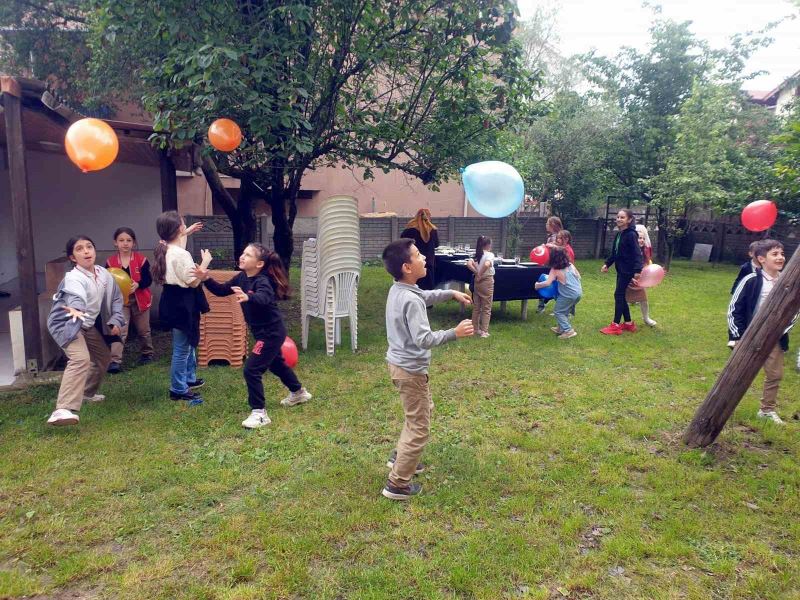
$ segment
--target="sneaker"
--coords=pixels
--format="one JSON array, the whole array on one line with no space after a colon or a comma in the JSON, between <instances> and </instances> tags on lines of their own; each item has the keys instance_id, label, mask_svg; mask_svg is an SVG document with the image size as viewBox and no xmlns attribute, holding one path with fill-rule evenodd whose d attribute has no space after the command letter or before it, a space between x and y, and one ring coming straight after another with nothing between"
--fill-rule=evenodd
<instances>
[{"instance_id":1,"label":"sneaker","mask_svg":"<svg viewBox=\"0 0 800 600\"><path fill-rule=\"evenodd\" d=\"M242 423L243 428L254 429L262 427L271 423L271 419L267 415L265 410L260 410L256 409L251 411L251 414Z\"/></svg>"},{"instance_id":2,"label":"sneaker","mask_svg":"<svg viewBox=\"0 0 800 600\"><path fill-rule=\"evenodd\" d=\"M477 335L482 338L486 338L490 337L490 334L488 332L482 331Z\"/></svg>"},{"instance_id":3,"label":"sneaker","mask_svg":"<svg viewBox=\"0 0 800 600\"><path fill-rule=\"evenodd\" d=\"M101 394L96 394L90 397L88 396L84 396L83 401L86 402L94 402L96 403L105 401L105 396Z\"/></svg>"},{"instance_id":4,"label":"sneaker","mask_svg":"<svg viewBox=\"0 0 800 600\"><path fill-rule=\"evenodd\" d=\"M420 484L412 482L407 487L396 487L388 481L382 491L383 496L392 500L405 501L417 495L421 492L422 487Z\"/></svg>"},{"instance_id":5,"label":"sneaker","mask_svg":"<svg viewBox=\"0 0 800 600\"><path fill-rule=\"evenodd\" d=\"M394 464L396 460L397 451L393 450L386 464L387 468L393 468ZM415 474L419 474L423 473L426 469L426 465L420 462L416 465Z\"/></svg>"},{"instance_id":6,"label":"sneaker","mask_svg":"<svg viewBox=\"0 0 800 600\"><path fill-rule=\"evenodd\" d=\"M650 327L654 327L658 324L657 323L655 320L651 319L647 318L649 319L645 319L645 323Z\"/></svg>"},{"instance_id":7,"label":"sneaker","mask_svg":"<svg viewBox=\"0 0 800 600\"><path fill-rule=\"evenodd\" d=\"M762 418L773 420L772 421L777 424L784 424L784 422L775 411L767 411L759 410L757 413L757 417Z\"/></svg>"},{"instance_id":8,"label":"sneaker","mask_svg":"<svg viewBox=\"0 0 800 600\"><path fill-rule=\"evenodd\" d=\"M288 407L298 405L309 401L313 397L305 388L301 388L298 392L292 392L285 398L280 401L280 405Z\"/></svg>"},{"instance_id":9,"label":"sneaker","mask_svg":"<svg viewBox=\"0 0 800 600\"><path fill-rule=\"evenodd\" d=\"M73 425L79 423L79 415L67 409L56 409L51 415L47 422L48 425L58 426Z\"/></svg>"},{"instance_id":10,"label":"sneaker","mask_svg":"<svg viewBox=\"0 0 800 600\"><path fill-rule=\"evenodd\" d=\"M188 401L191 403L198 404L203 402L202 397L197 393L190 390L184 393L180 393L174 392L170 389L170 399L174 401Z\"/></svg>"},{"instance_id":11,"label":"sneaker","mask_svg":"<svg viewBox=\"0 0 800 600\"><path fill-rule=\"evenodd\" d=\"M577 336L577 332L573 329L561 333L558 337L559 337L559 339L568 339Z\"/></svg>"},{"instance_id":12,"label":"sneaker","mask_svg":"<svg viewBox=\"0 0 800 600\"><path fill-rule=\"evenodd\" d=\"M627 322L620 325L622 331L632 332L636 332L637 330L635 323L632 320L631 322Z\"/></svg>"},{"instance_id":13,"label":"sneaker","mask_svg":"<svg viewBox=\"0 0 800 600\"><path fill-rule=\"evenodd\" d=\"M564 333L561 329L560 327L554 326L556 327L551 327L550 329L554 334L559 335L563 333Z\"/></svg>"},{"instance_id":14,"label":"sneaker","mask_svg":"<svg viewBox=\"0 0 800 600\"><path fill-rule=\"evenodd\" d=\"M142 355L139 359L138 364L141 365L145 365L149 364L153 361L153 357L149 355Z\"/></svg>"},{"instance_id":15,"label":"sneaker","mask_svg":"<svg viewBox=\"0 0 800 600\"><path fill-rule=\"evenodd\" d=\"M120 364L115 362L110 362L107 368L107 373L110 374L116 374L120 373L122 369Z\"/></svg>"},{"instance_id":16,"label":"sneaker","mask_svg":"<svg viewBox=\"0 0 800 600\"><path fill-rule=\"evenodd\" d=\"M609 326L600 329L600 332L606 335L621 335L623 331L620 325L612 322Z\"/></svg>"},{"instance_id":17,"label":"sneaker","mask_svg":"<svg viewBox=\"0 0 800 600\"><path fill-rule=\"evenodd\" d=\"M545 310L545 306L543 305L539 306L538 306L536 311L538 315L539 314L542 314Z\"/></svg>"},{"instance_id":18,"label":"sneaker","mask_svg":"<svg viewBox=\"0 0 800 600\"><path fill-rule=\"evenodd\" d=\"M200 378L199 378L195 381L191 382L187 382L187 387L193 389L202 387L205 383L204 379Z\"/></svg>"}]
</instances>

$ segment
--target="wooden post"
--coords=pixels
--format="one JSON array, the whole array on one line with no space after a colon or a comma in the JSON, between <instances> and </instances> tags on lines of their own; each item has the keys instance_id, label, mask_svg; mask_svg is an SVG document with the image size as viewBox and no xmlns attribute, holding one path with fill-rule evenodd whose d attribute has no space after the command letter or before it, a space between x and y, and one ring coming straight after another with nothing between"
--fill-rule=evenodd
<instances>
[{"instance_id":1,"label":"wooden post","mask_svg":"<svg viewBox=\"0 0 800 600\"><path fill-rule=\"evenodd\" d=\"M499 245L497 247L503 255L504 257L508 258L507 247L507 243L508 217L503 217L500 222L500 236Z\"/></svg>"},{"instance_id":2,"label":"wooden post","mask_svg":"<svg viewBox=\"0 0 800 600\"><path fill-rule=\"evenodd\" d=\"M18 81L9 77L3 77L0 82L4 111L12 211L16 240L16 251L20 283L26 367L29 372L37 372L42 362L42 353L35 265L34 240L31 218L24 139L22 124L21 90Z\"/></svg>"},{"instance_id":3,"label":"wooden post","mask_svg":"<svg viewBox=\"0 0 800 600\"><path fill-rule=\"evenodd\" d=\"M800 253L795 252L781 276L745 331L744 336L737 342L725 367L695 415L684 436L684 442L691 447L705 447L715 440L782 335L800 309Z\"/></svg>"},{"instance_id":4,"label":"wooden post","mask_svg":"<svg viewBox=\"0 0 800 600\"><path fill-rule=\"evenodd\" d=\"M456 218L453 216L448 216L448 245L454 248L455 244L455 239Z\"/></svg>"},{"instance_id":5,"label":"wooden post","mask_svg":"<svg viewBox=\"0 0 800 600\"><path fill-rule=\"evenodd\" d=\"M594 259L600 259L602 254L605 238L606 221L598 218L596 222L595 231L595 240Z\"/></svg>"},{"instance_id":6,"label":"wooden post","mask_svg":"<svg viewBox=\"0 0 800 600\"><path fill-rule=\"evenodd\" d=\"M159 151L160 157L161 192L162 200L162 211L178 211L177 198L177 188L175 166L167 151L163 149Z\"/></svg>"},{"instance_id":7,"label":"wooden post","mask_svg":"<svg viewBox=\"0 0 800 600\"><path fill-rule=\"evenodd\" d=\"M398 217L393 215L390 219L390 242L396 241L399 237L398 226Z\"/></svg>"}]
</instances>

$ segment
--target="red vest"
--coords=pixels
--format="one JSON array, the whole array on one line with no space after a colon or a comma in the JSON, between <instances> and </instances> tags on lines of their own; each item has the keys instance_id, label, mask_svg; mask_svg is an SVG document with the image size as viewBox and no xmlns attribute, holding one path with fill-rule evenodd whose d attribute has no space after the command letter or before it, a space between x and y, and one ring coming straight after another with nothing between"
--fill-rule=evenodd
<instances>
[{"instance_id":1,"label":"red vest","mask_svg":"<svg viewBox=\"0 0 800 600\"><path fill-rule=\"evenodd\" d=\"M141 279L141 270L147 258L138 252L132 251L129 267L130 275L132 280L138 283ZM138 306L140 311L144 311L149 309L152 303L152 296L150 288L142 289L138 287L134 294ZM119 254L110 255L107 261L108 265L113 268L123 268L120 259Z\"/></svg>"}]
</instances>

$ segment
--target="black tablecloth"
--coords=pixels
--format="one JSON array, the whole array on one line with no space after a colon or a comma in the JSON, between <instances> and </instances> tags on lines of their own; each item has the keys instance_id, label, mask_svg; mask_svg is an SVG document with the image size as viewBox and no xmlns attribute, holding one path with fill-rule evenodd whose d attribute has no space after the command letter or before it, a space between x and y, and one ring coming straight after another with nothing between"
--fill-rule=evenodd
<instances>
[{"instance_id":1,"label":"black tablecloth","mask_svg":"<svg viewBox=\"0 0 800 600\"><path fill-rule=\"evenodd\" d=\"M504 301L530 299L536 299L540 297L534 286L540 275L549 273L549 267L514 265L497 265L495 269L494 301ZM471 284L474 275L462 261L453 261L452 257L437 255L436 278L437 285L452 281L456 281Z\"/></svg>"}]
</instances>

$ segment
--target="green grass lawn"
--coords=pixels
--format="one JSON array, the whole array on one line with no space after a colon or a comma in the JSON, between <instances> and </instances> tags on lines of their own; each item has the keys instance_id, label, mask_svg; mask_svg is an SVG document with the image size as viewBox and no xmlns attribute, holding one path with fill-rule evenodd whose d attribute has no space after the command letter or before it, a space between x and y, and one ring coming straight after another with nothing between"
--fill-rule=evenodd
<instances>
[{"instance_id":1,"label":"green grass lawn","mask_svg":"<svg viewBox=\"0 0 800 600\"><path fill-rule=\"evenodd\" d=\"M580 336L563 342L548 331L555 319L532 311L526 323L520 319L518 301L503 315L496 303L490 338L465 340L436 349L430 374L436 407L421 496L408 503L394 503L379 496L387 474L385 462L402 426L401 408L386 371L383 310L390 279L379 267L365 267L360 292L360 350L353 356L346 341L333 359L325 356L321 321L315 321L309 351L301 354L298 375L315 397L308 405L287 409L277 403L286 393L269 373L264 379L272 425L253 432L239 426L249 410L240 370L222 366L203 370L205 405L191 408L168 400L168 358L105 380L106 403L84 406L79 427L50 429L44 422L53 409L57 387L43 386L0 397L0 597L245 599L268 598L800 598L800 462L798 378L790 352L778 410L788 423L783 428L755 419L762 376L758 378L716 443L706 450L686 449L679 438L728 357L725 312L736 268L677 263L666 280L650 294L651 313L660 326L620 337L604 337L597 331L612 318L614 275L600 276L598 261L578 261L584 275L584 295L574 324ZM452 327L460 319L458 305L452 301L431 311L433 328ZM299 341L297 298L288 306L292 336Z\"/></svg>"}]
</instances>

